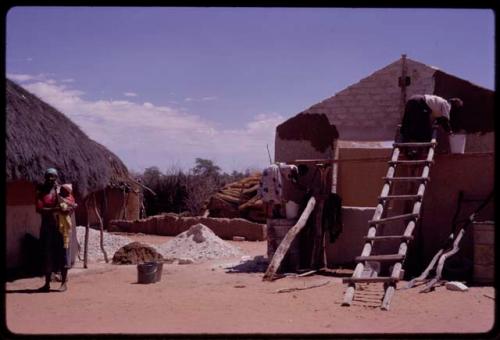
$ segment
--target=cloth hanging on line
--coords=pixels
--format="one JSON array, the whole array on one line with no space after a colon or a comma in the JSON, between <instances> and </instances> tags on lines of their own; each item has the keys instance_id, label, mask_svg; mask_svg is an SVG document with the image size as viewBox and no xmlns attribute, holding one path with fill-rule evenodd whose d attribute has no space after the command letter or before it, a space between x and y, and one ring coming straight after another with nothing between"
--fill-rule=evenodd
<instances>
[{"instance_id":1,"label":"cloth hanging on line","mask_svg":"<svg viewBox=\"0 0 500 340\"><path fill-rule=\"evenodd\" d=\"M334 193L330 193L328 197L324 203L323 214L322 218L323 230L328 230L330 243L333 243L338 237L343 230L342 215L342 202L341 198L338 194Z\"/></svg>"},{"instance_id":2,"label":"cloth hanging on line","mask_svg":"<svg viewBox=\"0 0 500 340\"><path fill-rule=\"evenodd\" d=\"M264 202L272 202L275 204L280 204L284 201L283 192L284 181L292 181L294 177L298 172L298 168L294 165L290 165L283 163L271 164L268 168L263 170L262 177L260 183L258 192Z\"/></svg>"}]
</instances>

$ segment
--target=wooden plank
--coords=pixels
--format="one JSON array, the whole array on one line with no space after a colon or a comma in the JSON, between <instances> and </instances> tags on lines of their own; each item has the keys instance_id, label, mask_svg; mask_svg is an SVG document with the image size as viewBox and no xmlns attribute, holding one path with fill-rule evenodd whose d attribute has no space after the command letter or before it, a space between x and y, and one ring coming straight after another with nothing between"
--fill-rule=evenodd
<instances>
[{"instance_id":1,"label":"wooden plank","mask_svg":"<svg viewBox=\"0 0 500 340\"><path fill-rule=\"evenodd\" d=\"M264 275L263 280L269 281L273 280L276 273L291 244L298 234L304 227L309 217L314 209L316 202L315 198L311 197L308 202L307 205L296 224L290 229L278 247L272 258L268 267Z\"/></svg>"},{"instance_id":2,"label":"wooden plank","mask_svg":"<svg viewBox=\"0 0 500 340\"><path fill-rule=\"evenodd\" d=\"M428 164L433 163L433 161L423 160L399 160L397 161L389 161L387 162L391 165L424 165Z\"/></svg>"},{"instance_id":3,"label":"wooden plank","mask_svg":"<svg viewBox=\"0 0 500 340\"><path fill-rule=\"evenodd\" d=\"M389 181L430 181L430 178L426 177L383 177L384 180Z\"/></svg>"},{"instance_id":4,"label":"wooden plank","mask_svg":"<svg viewBox=\"0 0 500 340\"><path fill-rule=\"evenodd\" d=\"M316 273L317 272L319 271L317 270L309 270L311 271L307 271L301 274L297 275L297 277L304 277L312 275Z\"/></svg>"},{"instance_id":5,"label":"wooden plank","mask_svg":"<svg viewBox=\"0 0 500 340\"><path fill-rule=\"evenodd\" d=\"M365 241L369 241L388 240L396 240L400 239L405 240L412 240L414 236L410 235L411 236L403 235L387 235L385 236L377 236L371 237L365 236L364 239Z\"/></svg>"},{"instance_id":6,"label":"wooden plank","mask_svg":"<svg viewBox=\"0 0 500 340\"><path fill-rule=\"evenodd\" d=\"M405 214L399 215L383 218L377 219L373 219L367 222L370 224L377 224L389 222L399 220L404 220L416 218L420 215L417 213L411 213L409 214Z\"/></svg>"},{"instance_id":7,"label":"wooden plank","mask_svg":"<svg viewBox=\"0 0 500 340\"><path fill-rule=\"evenodd\" d=\"M385 282L383 283L395 282L400 280L392 277L369 277L363 278L365 277L357 278L350 277L348 278L344 278L342 279L343 283L376 283Z\"/></svg>"},{"instance_id":8,"label":"wooden plank","mask_svg":"<svg viewBox=\"0 0 500 340\"><path fill-rule=\"evenodd\" d=\"M382 200L418 200L422 199L422 196L420 195L389 195L385 196L381 196L377 199Z\"/></svg>"},{"instance_id":9,"label":"wooden plank","mask_svg":"<svg viewBox=\"0 0 500 340\"><path fill-rule=\"evenodd\" d=\"M358 262L365 261L399 261L404 259L404 256L399 254L388 254L386 255L380 255L360 256L359 256L354 259Z\"/></svg>"},{"instance_id":10,"label":"wooden plank","mask_svg":"<svg viewBox=\"0 0 500 340\"><path fill-rule=\"evenodd\" d=\"M373 158L365 158L343 159L299 159L292 161L286 162L289 164L305 164L309 163L318 164L335 164L340 163L363 162L371 162L386 161L388 157L377 157Z\"/></svg>"},{"instance_id":11,"label":"wooden plank","mask_svg":"<svg viewBox=\"0 0 500 340\"><path fill-rule=\"evenodd\" d=\"M417 142L399 143L393 143L393 146L396 147L433 147L438 143L430 141L432 142Z\"/></svg>"}]
</instances>

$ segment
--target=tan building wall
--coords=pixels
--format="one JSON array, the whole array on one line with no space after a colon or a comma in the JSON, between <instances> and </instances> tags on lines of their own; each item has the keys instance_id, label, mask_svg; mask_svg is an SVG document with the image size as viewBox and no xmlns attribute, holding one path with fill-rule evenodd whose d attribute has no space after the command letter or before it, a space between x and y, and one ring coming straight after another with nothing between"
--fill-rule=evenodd
<instances>
[{"instance_id":1,"label":"tan building wall","mask_svg":"<svg viewBox=\"0 0 500 340\"><path fill-rule=\"evenodd\" d=\"M375 207L357 207L343 206L342 208L343 230L334 244L328 242L326 251L327 255L327 260L330 267L336 267L340 266L349 267L353 267L355 257L360 256L362 249L364 245L362 241L363 237L366 236L368 228L367 222L372 218L375 211Z\"/></svg>"},{"instance_id":2,"label":"tan building wall","mask_svg":"<svg viewBox=\"0 0 500 340\"><path fill-rule=\"evenodd\" d=\"M415 273L421 271L427 264L450 234L454 215L456 211L459 192L463 191L468 195L485 198L494 188L494 153L466 153L464 154L440 154L435 157L435 162L430 173L431 181L427 187L422 212L421 222L414 233L415 239L411 244L406 266ZM343 199L344 231L335 244L328 247L328 256L330 264L344 264L354 260L361 250L363 241L360 235L365 235L368 228L368 220L372 218L375 205L383 184L381 178L387 170L387 164L374 167L370 163L352 163L348 166L340 169L338 178L340 195ZM462 241L460 255L472 261L472 231L468 230ZM365 156L377 157L388 150L352 150L344 151L344 157ZM492 203L476 218L480 220L494 220L494 207ZM479 202L463 203L461 217L466 217L476 208ZM389 234L403 233L404 224L392 224L385 227L385 232ZM376 249L389 253L394 252L398 244L386 244ZM347 207L347 205L358 205L361 207ZM361 204L366 204L368 208L363 208ZM352 177L355 173L360 175ZM353 251L353 246L358 251Z\"/></svg>"},{"instance_id":3,"label":"tan building wall","mask_svg":"<svg viewBox=\"0 0 500 340\"><path fill-rule=\"evenodd\" d=\"M23 181L7 182L6 199L5 235L6 237L6 265L7 269L17 268L26 264L25 261L29 261L23 253L24 251L22 242L26 234L30 234L39 240L41 220L40 216L36 211L36 188L34 184ZM70 254L73 263L76 257L77 241L75 232L73 233L71 241L71 248L73 252ZM75 224L75 216L72 215L73 226Z\"/></svg>"},{"instance_id":4,"label":"tan building wall","mask_svg":"<svg viewBox=\"0 0 500 340\"><path fill-rule=\"evenodd\" d=\"M128 220L135 220L140 218L140 197L139 193L132 191L126 195L125 212L124 209L124 196L122 190L117 188L107 188L96 193L95 192L98 210L103 220L104 227L107 228L110 220L126 218ZM76 202L80 204L76 212L77 222L80 225L86 225L88 220L90 225L94 226L99 225L99 220L95 212L93 199L90 197L88 202L89 208L89 212L85 208L85 202Z\"/></svg>"},{"instance_id":5,"label":"tan building wall","mask_svg":"<svg viewBox=\"0 0 500 340\"><path fill-rule=\"evenodd\" d=\"M454 154L440 155L436 157L436 162L431 171L431 180L424 200L420 242L423 260L428 263L441 244L449 235L452 221L456 210L459 191L463 191L468 195L480 197L486 197L494 188L494 153L467 153L462 155ZM470 228L465 235L461 245L463 255L472 260L472 232ZM491 203L478 218L478 220L494 220L494 207ZM478 206L479 202L463 203L462 217L466 217Z\"/></svg>"},{"instance_id":6,"label":"tan building wall","mask_svg":"<svg viewBox=\"0 0 500 340\"><path fill-rule=\"evenodd\" d=\"M22 241L25 234L28 233L38 238L41 220L39 215L36 213L35 202L36 189L32 183L20 181L8 182L6 188L6 214L5 218L6 254L6 265L8 269L17 267L22 264L23 258L21 251Z\"/></svg>"},{"instance_id":7,"label":"tan building wall","mask_svg":"<svg viewBox=\"0 0 500 340\"><path fill-rule=\"evenodd\" d=\"M339 148L339 156L340 162L338 168L338 175L337 180L338 186L337 193L341 196L343 206L349 206L372 207L377 205L377 199L380 194L383 183L382 177L386 175L388 165L387 162L391 157L392 149L384 149L372 148L368 149L354 148ZM362 159L370 159L371 157L374 161L352 162L345 162L345 160Z\"/></svg>"},{"instance_id":8,"label":"tan building wall","mask_svg":"<svg viewBox=\"0 0 500 340\"><path fill-rule=\"evenodd\" d=\"M123 190L111 188L107 188L105 191L107 199L108 209L106 210L105 219L107 225L110 220L120 219L124 219L131 220L139 219L139 214L140 206L139 197L138 193L130 192L124 195L122 191ZM125 202L125 209L122 208Z\"/></svg>"},{"instance_id":9,"label":"tan building wall","mask_svg":"<svg viewBox=\"0 0 500 340\"><path fill-rule=\"evenodd\" d=\"M494 132L486 132L488 133L480 134L482 133L467 134L465 148L465 152L469 153L470 152L494 152L495 136Z\"/></svg>"}]
</instances>

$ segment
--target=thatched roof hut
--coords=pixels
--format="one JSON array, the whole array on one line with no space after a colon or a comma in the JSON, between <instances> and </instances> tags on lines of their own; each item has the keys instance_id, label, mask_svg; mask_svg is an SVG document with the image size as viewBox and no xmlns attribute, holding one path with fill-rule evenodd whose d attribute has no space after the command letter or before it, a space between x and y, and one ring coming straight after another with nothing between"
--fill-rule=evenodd
<instances>
[{"instance_id":1,"label":"thatched roof hut","mask_svg":"<svg viewBox=\"0 0 500 340\"><path fill-rule=\"evenodd\" d=\"M6 110L7 114L6 125L6 173L7 181L24 180L35 183L42 181L45 168L53 167L59 170L61 182L70 182L74 184L76 194L82 197L111 185L116 186L123 182L130 182L127 168L117 156L100 144L92 140L74 123L63 114L10 80L6 78Z\"/></svg>"}]
</instances>

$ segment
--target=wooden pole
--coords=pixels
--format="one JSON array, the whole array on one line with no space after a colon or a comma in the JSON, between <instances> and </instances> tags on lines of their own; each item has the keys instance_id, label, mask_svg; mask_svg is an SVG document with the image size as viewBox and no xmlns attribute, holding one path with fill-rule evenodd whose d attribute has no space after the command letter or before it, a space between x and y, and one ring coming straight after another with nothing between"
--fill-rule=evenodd
<instances>
[{"instance_id":1,"label":"wooden pole","mask_svg":"<svg viewBox=\"0 0 500 340\"><path fill-rule=\"evenodd\" d=\"M84 249L84 268L87 268L88 254L88 249L89 231L90 219L89 206L88 202L89 198L87 197L85 200L85 207L87 215L87 223L85 229Z\"/></svg>"},{"instance_id":2,"label":"wooden pole","mask_svg":"<svg viewBox=\"0 0 500 340\"><path fill-rule=\"evenodd\" d=\"M289 230L275 252L265 273L263 279L265 281L272 281L275 277L275 275L281 264L291 244L294 240L298 234L304 227L315 206L316 202L315 198L311 197L308 202L306 208L305 208L296 224Z\"/></svg>"},{"instance_id":3,"label":"wooden pole","mask_svg":"<svg viewBox=\"0 0 500 340\"><path fill-rule=\"evenodd\" d=\"M123 187L122 192L122 219L126 219L126 209L125 205L126 199L125 189Z\"/></svg>"},{"instance_id":4,"label":"wooden pole","mask_svg":"<svg viewBox=\"0 0 500 340\"><path fill-rule=\"evenodd\" d=\"M107 263L109 262L107 254L104 247L103 236L103 222L101 217L98 211L97 206L97 202L95 193L93 193L94 210L99 221L100 229L100 247L102 252L104 256L105 262Z\"/></svg>"},{"instance_id":5,"label":"wooden pole","mask_svg":"<svg viewBox=\"0 0 500 340\"><path fill-rule=\"evenodd\" d=\"M408 282L406 288L412 288L415 284L417 282L425 280L441 255L443 253L444 249L440 249L435 255L429 264L427 268L423 271L421 275L415 278Z\"/></svg>"},{"instance_id":6,"label":"wooden pole","mask_svg":"<svg viewBox=\"0 0 500 340\"><path fill-rule=\"evenodd\" d=\"M431 291L434 284L438 282L441 278L444 265L445 262L447 258L455 254L459 251L459 244L466 230L462 228L459 232L455 240L454 240L452 249L444 253L440 256L436 270L436 276L428 283L424 289L419 292L424 293Z\"/></svg>"}]
</instances>

